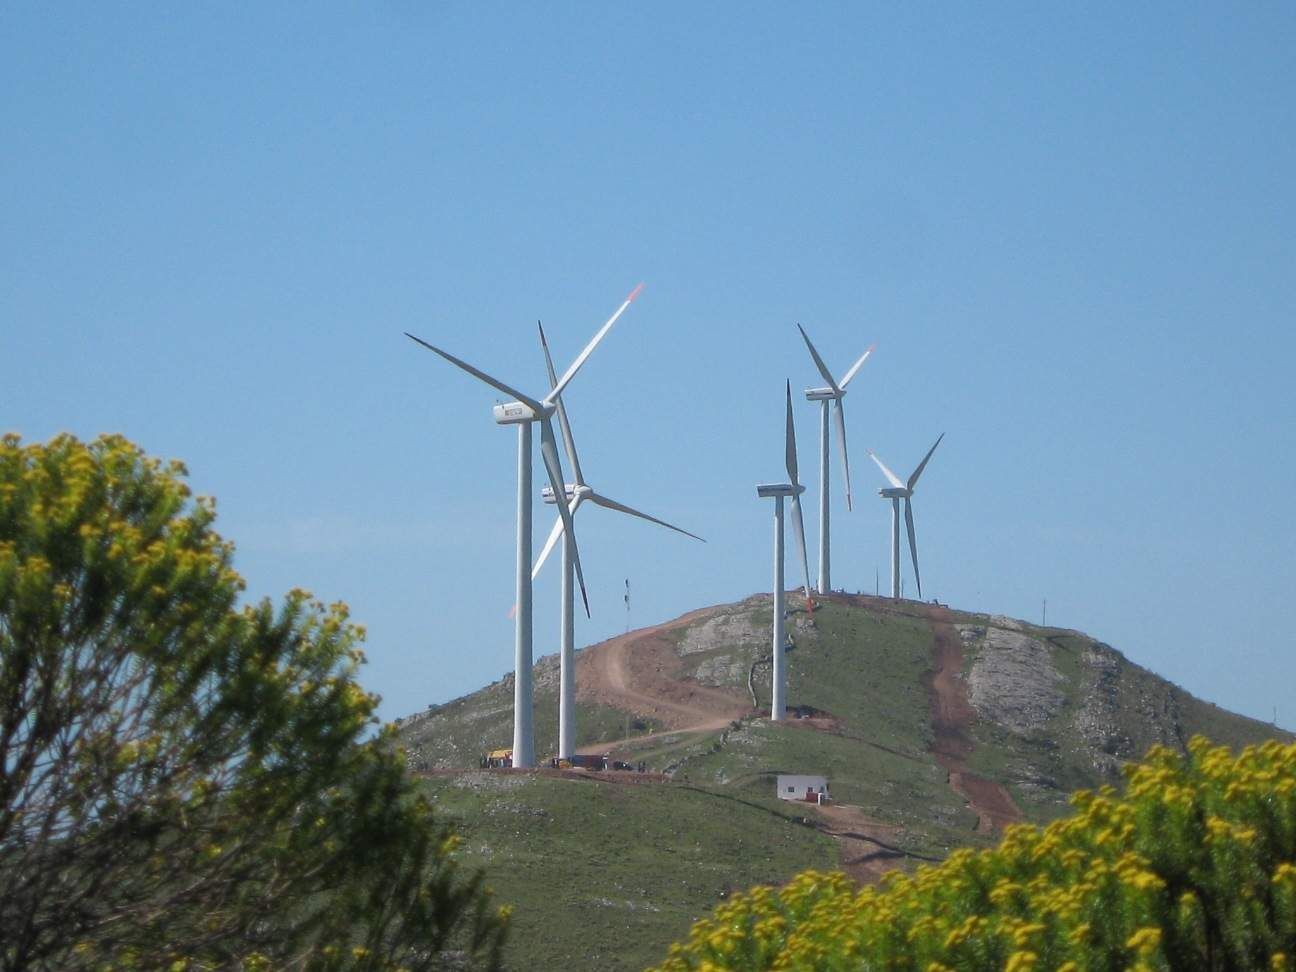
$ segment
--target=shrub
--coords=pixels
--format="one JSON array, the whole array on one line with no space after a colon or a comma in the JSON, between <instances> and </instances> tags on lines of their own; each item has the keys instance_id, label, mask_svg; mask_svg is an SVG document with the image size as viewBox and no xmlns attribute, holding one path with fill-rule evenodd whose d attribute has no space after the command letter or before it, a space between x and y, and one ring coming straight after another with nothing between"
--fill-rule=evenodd
<instances>
[{"instance_id":1,"label":"shrub","mask_svg":"<svg viewBox=\"0 0 1296 972\"><path fill-rule=\"evenodd\" d=\"M1073 795L1074 813L1041 829L1025 825L1009 827L997 849L956 852L940 865L888 876L880 886L858 889L842 874L803 873L782 889L757 888L725 903L710 917L696 923L686 943L674 945L660 971L781 969L998 970L1056 969L1071 972L1116 969L1285 969L1296 967L1296 748L1272 741L1243 750L1239 756L1194 737L1186 757L1162 746L1152 749L1142 764L1127 767L1128 787L1123 797L1110 788Z\"/></svg>"},{"instance_id":2,"label":"shrub","mask_svg":"<svg viewBox=\"0 0 1296 972\"><path fill-rule=\"evenodd\" d=\"M388 732L373 733L375 700L355 683L362 631L349 622L344 604L322 605L296 590L277 607L268 600L240 607L242 580L231 566L232 546L212 531L213 503L191 499L179 463L162 464L117 435L85 444L67 435L33 446L7 435L0 442L0 968L427 968L497 959L504 922L475 875L460 874L452 858L454 836L438 825L406 776Z\"/></svg>"}]
</instances>

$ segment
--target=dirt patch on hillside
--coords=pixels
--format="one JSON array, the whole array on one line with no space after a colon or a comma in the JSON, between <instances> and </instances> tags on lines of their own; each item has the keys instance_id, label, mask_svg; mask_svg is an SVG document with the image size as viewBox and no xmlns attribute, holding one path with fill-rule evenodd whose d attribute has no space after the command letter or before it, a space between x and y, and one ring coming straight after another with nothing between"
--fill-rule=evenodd
<instances>
[{"instance_id":1,"label":"dirt patch on hillside","mask_svg":"<svg viewBox=\"0 0 1296 972\"><path fill-rule=\"evenodd\" d=\"M578 700L606 705L658 720L670 731L720 729L752 711L747 697L737 692L702 685L695 681L679 677L683 665L670 632L728 611L727 605L697 610L663 624L634 631L587 648L577 655L576 679Z\"/></svg>"},{"instance_id":2,"label":"dirt patch on hillside","mask_svg":"<svg viewBox=\"0 0 1296 972\"><path fill-rule=\"evenodd\" d=\"M888 872L902 866L910 856L896 846L896 837L902 828L883 823L867 816L859 807L839 804L827 804L813 807L817 815L824 823L820 830L833 838L838 845L841 869L860 884L874 884Z\"/></svg>"},{"instance_id":3,"label":"dirt patch on hillside","mask_svg":"<svg viewBox=\"0 0 1296 972\"><path fill-rule=\"evenodd\" d=\"M968 771L966 761L975 746L969 732L977 714L968 700L965 684L961 676L963 665L963 642L948 609L934 605L925 608L934 636L932 669L927 678L930 712L934 738L930 748L937 762L949 772L949 785L969 802L969 806L978 816L978 831L1001 830L1006 824L1021 821L1022 815L1003 786Z\"/></svg>"}]
</instances>

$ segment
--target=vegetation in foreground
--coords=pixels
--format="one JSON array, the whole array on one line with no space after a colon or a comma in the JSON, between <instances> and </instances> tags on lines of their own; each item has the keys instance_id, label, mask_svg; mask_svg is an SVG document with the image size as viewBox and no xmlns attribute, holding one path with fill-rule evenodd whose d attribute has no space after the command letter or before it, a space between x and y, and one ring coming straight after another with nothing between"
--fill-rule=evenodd
<instances>
[{"instance_id":1,"label":"vegetation in foreground","mask_svg":"<svg viewBox=\"0 0 1296 972\"><path fill-rule=\"evenodd\" d=\"M889 876L881 886L858 889L842 875L806 871L779 891L760 886L729 901L694 927L686 943L673 946L660 972L779 969L1028 970L1288 969L1296 963L1296 744L1267 743L1246 748L1237 756L1196 736L1186 757L1166 747L1155 747L1142 764L1128 767L1128 792L1119 798L1111 788L1076 793L1074 814L1043 827L1011 826L995 850L956 852L941 865Z\"/></svg>"},{"instance_id":2,"label":"vegetation in foreground","mask_svg":"<svg viewBox=\"0 0 1296 972\"><path fill-rule=\"evenodd\" d=\"M451 855L456 839L432 818L387 733L372 737L376 701L354 681L362 635L340 603L327 607L294 590L279 604L237 605L244 582L231 567L232 547L213 531L213 503L191 499L181 464L162 465L119 436L84 444L67 435L33 446L7 435L0 442L0 969L76 968L419 969L496 964L506 922L475 876L461 872Z\"/></svg>"}]
</instances>

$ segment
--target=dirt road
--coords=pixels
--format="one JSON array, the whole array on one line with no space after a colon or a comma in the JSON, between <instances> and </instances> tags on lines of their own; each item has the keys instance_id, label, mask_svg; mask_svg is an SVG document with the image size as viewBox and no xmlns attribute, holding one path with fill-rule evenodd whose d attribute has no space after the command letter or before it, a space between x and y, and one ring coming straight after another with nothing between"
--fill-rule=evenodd
<instances>
[{"instance_id":1,"label":"dirt road","mask_svg":"<svg viewBox=\"0 0 1296 972\"><path fill-rule=\"evenodd\" d=\"M671 732L719 730L751 711L748 698L738 693L705 686L676 677L683 665L667 633L725 610L725 605L693 611L671 621L618 636L584 650L577 657L576 678L578 699L607 705L658 720Z\"/></svg>"},{"instance_id":2,"label":"dirt road","mask_svg":"<svg viewBox=\"0 0 1296 972\"><path fill-rule=\"evenodd\" d=\"M903 828L883 823L867 816L859 807L839 804L828 804L812 808L824 823L821 831L834 838L838 845L841 869L860 884L874 884L886 873L899 867L907 857L912 856L895 846L895 835Z\"/></svg>"}]
</instances>

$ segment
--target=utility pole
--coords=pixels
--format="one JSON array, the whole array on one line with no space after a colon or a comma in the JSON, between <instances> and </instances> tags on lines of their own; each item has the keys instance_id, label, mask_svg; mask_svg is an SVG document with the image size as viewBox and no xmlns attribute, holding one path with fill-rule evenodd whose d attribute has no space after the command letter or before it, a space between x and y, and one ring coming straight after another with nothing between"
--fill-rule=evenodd
<instances>
[{"instance_id":1,"label":"utility pole","mask_svg":"<svg viewBox=\"0 0 1296 972\"><path fill-rule=\"evenodd\" d=\"M625 579L625 588L624 599L626 615L626 624L625 628L627 635L630 628L630 583L628 578Z\"/></svg>"}]
</instances>

